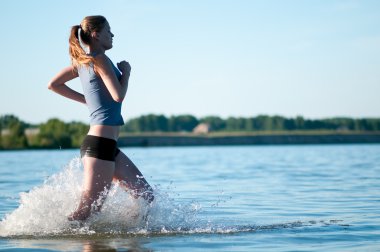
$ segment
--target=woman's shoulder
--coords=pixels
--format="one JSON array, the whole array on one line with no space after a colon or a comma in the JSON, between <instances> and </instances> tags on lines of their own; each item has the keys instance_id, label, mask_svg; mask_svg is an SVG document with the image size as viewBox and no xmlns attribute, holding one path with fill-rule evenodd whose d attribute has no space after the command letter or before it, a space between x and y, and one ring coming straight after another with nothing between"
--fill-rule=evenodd
<instances>
[{"instance_id":1,"label":"woman's shoulder","mask_svg":"<svg viewBox=\"0 0 380 252\"><path fill-rule=\"evenodd\" d=\"M114 67L115 68L112 62L108 57L108 56L103 53L99 54L94 57L94 69L96 73L104 72L108 72L114 71Z\"/></svg>"},{"instance_id":2,"label":"woman's shoulder","mask_svg":"<svg viewBox=\"0 0 380 252\"><path fill-rule=\"evenodd\" d=\"M99 53L92 57L94 57L94 62L96 66L101 66L108 65L112 62L111 61L107 55L103 53Z\"/></svg>"}]
</instances>

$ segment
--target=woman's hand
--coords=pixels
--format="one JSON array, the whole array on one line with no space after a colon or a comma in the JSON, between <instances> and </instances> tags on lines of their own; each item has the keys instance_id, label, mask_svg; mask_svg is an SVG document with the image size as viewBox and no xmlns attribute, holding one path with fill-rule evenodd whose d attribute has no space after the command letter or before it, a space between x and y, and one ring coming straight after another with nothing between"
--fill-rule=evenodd
<instances>
[{"instance_id":1,"label":"woman's hand","mask_svg":"<svg viewBox=\"0 0 380 252\"><path fill-rule=\"evenodd\" d=\"M124 60L125 61L122 61L118 63L117 62L117 66L119 69L123 74L127 74L130 75L131 67L129 63Z\"/></svg>"}]
</instances>

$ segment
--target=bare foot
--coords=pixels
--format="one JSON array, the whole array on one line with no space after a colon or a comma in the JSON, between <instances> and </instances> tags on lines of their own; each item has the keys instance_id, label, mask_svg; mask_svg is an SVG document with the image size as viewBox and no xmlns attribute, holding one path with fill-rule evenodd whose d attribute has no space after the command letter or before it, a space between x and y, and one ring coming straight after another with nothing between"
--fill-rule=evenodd
<instances>
[{"instance_id":1,"label":"bare foot","mask_svg":"<svg viewBox=\"0 0 380 252\"><path fill-rule=\"evenodd\" d=\"M71 221L83 221L87 219L90 216L91 212L89 207L85 207L81 209L79 209L77 210L70 215L68 216L68 220Z\"/></svg>"}]
</instances>

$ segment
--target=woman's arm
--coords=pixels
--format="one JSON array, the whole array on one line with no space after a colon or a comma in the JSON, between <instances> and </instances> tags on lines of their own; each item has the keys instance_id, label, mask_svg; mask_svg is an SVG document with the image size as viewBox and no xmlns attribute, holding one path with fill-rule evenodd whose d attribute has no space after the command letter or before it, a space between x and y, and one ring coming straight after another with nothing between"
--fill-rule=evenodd
<instances>
[{"instance_id":1,"label":"woman's arm","mask_svg":"<svg viewBox=\"0 0 380 252\"><path fill-rule=\"evenodd\" d=\"M72 66L65 68L61 71L50 81L47 88L67 98L86 104L86 102L83 94L79 93L76 91L70 88L66 85L66 82L78 77L78 74L76 69Z\"/></svg>"},{"instance_id":2,"label":"woman's arm","mask_svg":"<svg viewBox=\"0 0 380 252\"><path fill-rule=\"evenodd\" d=\"M130 72L130 66L127 62L123 61L118 64L118 66L122 73L120 80L118 80L116 74L115 74L110 61L105 54L100 54L95 57L95 71L98 73L105 84L113 99L117 102L121 103L124 99L128 88L128 84Z\"/></svg>"}]
</instances>

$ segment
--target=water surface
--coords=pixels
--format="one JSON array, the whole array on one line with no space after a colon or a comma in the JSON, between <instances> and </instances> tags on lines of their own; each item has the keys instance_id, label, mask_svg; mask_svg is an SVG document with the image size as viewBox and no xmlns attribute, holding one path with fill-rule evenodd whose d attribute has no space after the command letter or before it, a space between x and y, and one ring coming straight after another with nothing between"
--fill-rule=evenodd
<instances>
[{"instance_id":1,"label":"water surface","mask_svg":"<svg viewBox=\"0 0 380 252\"><path fill-rule=\"evenodd\" d=\"M192 147L170 148L128 148L122 149L136 164L156 190L156 202L147 206L144 201L134 199L130 194L117 184L112 187L101 213L92 217L82 225L70 223L65 218L75 207L79 198L83 173L77 150L27 151L0 151L0 243L0 250L11 251L100 251L104 250L117 251L135 250L142 251L248 251L256 250L277 251L351 251L380 250L380 145L304 145L296 146Z\"/></svg>"}]
</instances>

